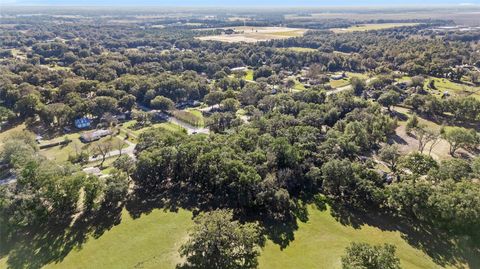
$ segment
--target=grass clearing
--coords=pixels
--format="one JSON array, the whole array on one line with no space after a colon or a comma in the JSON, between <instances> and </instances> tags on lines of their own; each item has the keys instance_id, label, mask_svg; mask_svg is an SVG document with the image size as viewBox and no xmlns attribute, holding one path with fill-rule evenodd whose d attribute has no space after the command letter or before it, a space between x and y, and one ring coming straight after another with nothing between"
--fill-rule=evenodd
<instances>
[{"instance_id":1,"label":"grass clearing","mask_svg":"<svg viewBox=\"0 0 480 269\"><path fill-rule=\"evenodd\" d=\"M303 83L299 82L296 78L294 81L295 82L294 89L300 91L301 91L306 89Z\"/></svg>"},{"instance_id":2,"label":"grass clearing","mask_svg":"<svg viewBox=\"0 0 480 269\"><path fill-rule=\"evenodd\" d=\"M246 69L245 80L253 81L253 79L254 71L250 69L248 69L247 71Z\"/></svg>"},{"instance_id":3,"label":"grass clearing","mask_svg":"<svg viewBox=\"0 0 480 269\"><path fill-rule=\"evenodd\" d=\"M260 41L265 41L275 39L283 39L293 37L302 36L308 29L297 28L277 27L258 27L242 26L238 27L216 28L219 29L232 29L236 32L233 34L225 34L206 36L198 37L198 39L203 40L217 41L228 42L241 42L254 43ZM210 29L196 29L200 31L203 30L215 30L212 28Z\"/></svg>"},{"instance_id":4,"label":"grass clearing","mask_svg":"<svg viewBox=\"0 0 480 269\"><path fill-rule=\"evenodd\" d=\"M344 79L336 80L330 80L330 82L329 83L332 88L337 88L344 87L350 85L350 79L348 78L342 78Z\"/></svg>"},{"instance_id":5,"label":"grass clearing","mask_svg":"<svg viewBox=\"0 0 480 269\"><path fill-rule=\"evenodd\" d=\"M0 131L0 149L1 149L3 144L5 141L5 139L9 138L12 134L26 130L26 125L23 123L16 126L15 127Z\"/></svg>"},{"instance_id":6,"label":"grass clearing","mask_svg":"<svg viewBox=\"0 0 480 269\"><path fill-rule=\"evenodd\" d=\"M279 268L287 269L292 268L341 268L341 257L344 253L345 248L351 241L360 242L365 242L373 244L380 244L387 243L394 244L397 248L397 254L401 261L402 268L442 268L437 264L435 264L431 258L421 250L410 245L405 239L400 232L396 230L390 231L367 225L362 225L357 228L343 225L334 219L331 215L329 210L324 211L320 211L311 206L309 208L309 221L305 223L299 223L299 228L294 235L295 240L293 241L282 251L279 246L268 241L259 260L260 268L268 269ZM470 263L471 268L477 268L480 264L480 257L473 256L475 252L465 248L469 256L473 263ZM461 263L459 267L467 266L467 264ZM446 266L446 268L454 268L454 266Z\"/></svg>"},{"instance_id":7,"label":"grass clearing","mask_svg":"<svg viewBox=\"0 0 480 269\"><path fill-rule=\"evenodd\" d=\"M314 52L318 51L318 50L310 48L300 47L289 47L287 48L279 48L279 50L286 51L290 51L302 53Z\"/></svg>"},{"instance_id":8,"label":"grass clearing","mask_svg":"<svg viewBox=\"0 0 480 269\"><path fill-rule=\"evenodd\" d=\"M399 120L398 122L399 126L395 130L396 134L400 139L400 141L396 141L398 146L401 153L406 154L413 152L418 151L418 140L411 136L406 133L406 126L407 120ZM432 157L437 160L443 160L452 158L449 153L449 146L448 142L442 139L433 147L431 154ZM430 130L440 132L442 126L430 120L420 117L422 116L417 115L419 123L425 126ZM405 115L409 118L413 116L412 111L408 108L396 106L394 109L397 112ZM424 154L428 154L429 148L432 143L427 143L426 148L425 146ZM443 126L446 128L450 128L452 126ZM458 150L463 152L463 149Z\"/></svg>"},{"instance_id":9,"label":"grass clearing","mask_svg":"<svg viewBox=\"0 0 480 269\"><path fill-rule=\"evenodd\" d=\"M148 130L152 128L161 128L167 131L174 133L184 133L185 131L186 130L182 127L173 123L168 122L164 122L162 123L158 123L139 129L132 132L137 136Z\"/></svg>"},{"instance_id":10,"label":"grass clearing","mask_svg":"<svg viewBox=\"0 0 480 269\"><path fill-rule=\"evenodd\" d=\"M380 30L393 28L411 26L416 26L420 24L418 23L378 23L376 24L361 24L352 26L348 28L336 28L330 29L335 33L344 33L362 31Z\"/></svg>"},{"instance_id":11,"label":"grass clearing","mask_svg":"<svg viewBox=\"0 0 480 269\"><path fill-rule=\"evenodd\" d=\"M397 247L397 254L401 261L402 268L459 268L464 267L477 268L480 264L480 257L474 257L475 251L470 249L472 242L467 238L462 238L457 246L459 251L464 254L463 258L468 260L459 259L451 265L443 266L436 264L431 257L419 248L415 247L408 243L408 238L396 229L382 229L365 224L354 227L349 225L343 225L334 218L329 209L321 211L312 206L308 206L308 221L304 223L298 222L298 229L294 231L294 238L285 249L281 250L279 246L268 240L259 258L259 269L320 268L341 268L341 257L344 253L345 248L351 241L375 244L391 243ZM191 213L181 209L177 213L167 212L157 209L148 214L134 220L124 209L120 224L113 227L98 238L91 237L80 247L73 250L63 259L57 263L51 263L44 267L50 269L103 268L174 268L180 260L177 250L185 239L192 224ZM431 252L431 255L441 259L450 250L439 247L439 253ZM382 219L377 221L395 228L400 224L390 223ZM0 261L0 267L5 268L8 257L3 257ZM427 247L437 249L432 240ZM418 238L409 238L414 242ZM28 260L33 257L23 257ZM426 241L431 237L425 236Z\"/></svg>"},{"instance_id":12,"label":"grass clearing","mask_svg":"<svg viewBox=\"0 0 480 269\"><path fill-rule=\"evenodd\" d=\"M101 237L97 239L91 238L79 249L72 251L62 262L55 264L50 264L44 267L48 269L63 268L73 269L88 268L101 268L105 269L114 268L173 268L181 260L177 251L187 234L188 229L192 223L191 219L192 215L189 211L181 210L177 213L155 210L148 215L144 215L137 219L133 219L125 209L122 214L121 224L114 227L110 230L105 232Z\"/></svg>"},{"instance_id":13,"label":"grass clearing","mask_svg":"<svg viewBox=\"0 0 480 269\"><path fill-rule=\"evenodd\" d=\"M454 82L444 78L429 77L425 79L424 86L426 89L430 89L435 95L440 96L445 92L448 91L450 95L463 96L474 95L474 96L480 92L480 87L477 87L465 84ZM432 79L434 82L435 89L429 88L429 84Z\"/></svg>"},{"instance_id":14,"label":"grass clearing","mask_svg":"<svg viewBox=\"0 0 480 269\"><path fill-rule=\"evenodd\" d=\"M352 77L356 77L361 79L366 80L369 78L369 75L365 73L347 72L345 72L346 77L338 80L335 80L331 79L329 83L332 88L339 88L344 87L350 85L350 81Z\"/></svg>"},{"instance_id":15,"label":"grass clearing","mask_svg":"<svg viewBox=\"0 0 480 269\"><path fill-rule=\"evenodd\" d=\"M47 144L51 141L55 141L62 140L66 138L73 140L69 144L56 146L40 150L39 153L47 158L51 160L55 160L60 162L67 161L70 155L75 155L77 152L86 151L90 153L89 155L92 155L92 152L95 148L95 144L102 143L107 141L111 141L112 145L112 151L118 149L117 145L121 143L123 148L129 146L121 140L121 138L108 136L100 139L101 140L89 143L84 143L79 140L80 133L75 133L73 134L69 134L62 137L57 138L47 141L45 141L41 144Z\"/></svg>"},{"instance_id":16,"label":"grass clearing","mask_svg":"<svg viewBox=\"0 0 480 269\"><path fill-rule=\"evenodd\" d=\"M187 110L177 110L173 112L173 114L177 119L197 127L203 127L205 123L204 122L204 118L201 112L197 110L193 109L189 109Z\"/></svg>"}]
</instances>

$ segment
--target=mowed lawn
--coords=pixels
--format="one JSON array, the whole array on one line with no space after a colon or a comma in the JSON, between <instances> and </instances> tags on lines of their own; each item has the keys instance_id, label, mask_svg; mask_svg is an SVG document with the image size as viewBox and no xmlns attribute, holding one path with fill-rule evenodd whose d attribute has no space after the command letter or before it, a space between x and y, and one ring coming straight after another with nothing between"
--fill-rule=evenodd
<instances>
[{"instance_id":1,"label":"mowed lawn","mask_svg":"<svg viewBox=\"0 0 480 269\"><path fill-rule=\"evenodd\" d=\"M280 268L284 269L307 268L341 268L341 257L344 253L345 247L352 242L365 242L373 244L378 244L389 243L395 245L397 249L397 254L401 261L402 268L407 269L412 268L443 268L434 263L430 257L422 251L411 246L403 239L401 233L397 231L383 231L378 228L366 225L362 226L357 229L351 226L341 224L332 217L329 211L320 211L310 206L309 211L309 220L305 223L299 222L299 229L294 233L295 240L291 242L285 249L281 250L280 246L268 241L259 260L260 264L260 268L269 269ZM477 260L476 266L480 266L480 261Z\"/></svg>"},{"instance_id":2,"label":"mowed lawn","mask_svg":"<svg viewBox=\"0 0 480 269\"><path fill-rule=\"evenodd\" d=\"M124 210L121 223L110 230L105 232L100 238L96 239L91 238L83 245L81 249L72 251L62 262L55 264L48 264L45 268L83 269L88 268L116 269L125 268L175 268L175 266L180 260L178 249L187 236L188 230L192 223L192 213L181 209L178 213L155 210L147 215L142 215L139 219L134 219Z\"/></svg>"},{"instance_id":3,"label":"mowed lawn","mask_svg":"<svg viewBox=\"0 0 480 269\"><path fill-rule=\"evenodd\" d=\"M416 26L420 24L418 23L377 23L375 24L364 24L354 25L348 28L340 28L342 29L337 28L331 29L333 32L338 33L343 33L352 32L363 31L380 30L393 28L409 26Z\"/></svg>"},{"instance_id":4,"label":"mowed lawn","mask_svg":"<svg viewBox=\"0 0 480 269\"><path fill-rule=\"evenodd\" d=\"M184 210L175 213L156 210L135 220L124 210L121 223L105 233L98 239L89 239L80 249L71 251L61 263L49 264L44 268L63 269L90 268L174 268L179 261L178 248L187 237L188 231L192 224L192 214ZM395 245L403 268L444 268L435 264L429 256L422 251L408 244L399 231L383 231L378 228L366 225L357 228L347 225L343 225L333 218L328 210L321 211L309 206L309 220L305 223L299 222L299 228L294 233L294 238L285 249L281 250L279 246L268 240L259 259L259 268L263 269L314 268L340 268L342 255L346 246L353 241L358 241L376 244L390 243ZM472 257L470 259L470 268L480 268L480 257ZM5 257L0 263L0 268L5 267ZM466 264L457 264L462 268ZM468 246L463 250L468 252ZM433 241L431 247L435 247Z\"/></svg>"}]
</instances>

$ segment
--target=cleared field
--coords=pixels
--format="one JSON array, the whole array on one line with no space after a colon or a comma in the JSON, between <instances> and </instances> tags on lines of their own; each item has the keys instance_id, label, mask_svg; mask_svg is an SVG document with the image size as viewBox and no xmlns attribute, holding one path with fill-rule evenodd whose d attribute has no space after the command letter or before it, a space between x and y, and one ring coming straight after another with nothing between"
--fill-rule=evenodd
<instances>
[{"instance_id":1,"label":"cleared field","mask_svg":"<svg viewBox=\"0 0 480 269\"><path fill-rule=\"evenodd\" d=\"M177 119L187 123L191 125L199 127L203 127L204 125L204 119L202 114L200 111L193 109L190 109L186 110L177 110L173 112L174 115Z\"/></svg>"},{"instance_id":2,"label":"cleared field","mask_svg":"<svg viewBox=\"0 0 480 269\"><path fill-rule=\"evenodd\" d=\"M407 119L403 120L398 121L399 126L395 130L397 137L394 142L398 145L401 153L406 154L413 152L418 151L418 140L414 137L411 136L406 133L406 127ZM441 139L435 145L432 150L431 155L434 159L439 160L451 159L452 158L449 152L449 144L445 139ZM424 125L430 130L440 132L442 126L432 121L417 115L420 124ZM404 115L409 118L413 116L413 113L409 109L402 107L396 107L394 109L395 111ZM427 155L432 142L428 142L423 153ZM470 155L463 149L459 149L458 153L459 152L466 155ZM445 129L452 126L444 125Z\"/></svg>"},{"instance_id":3,"label":"cleared field","mask_svg":"<svg viewBox=\"0 0 480 269\"><path fill-rule=\"evenodd\" d=\"M447 91L451 94L459 96L466 96L478 94L480 91L480 87L471 86L471 85L453 82L449 80L444 78L428 77L425 81L424 87L431 90L436 91L436 94L440 96ZM435 88L433 89L429 87L429 82L433 79Z\"/></svg>"},{"instance_id":4,"label":"cleared field","mask_svg":"<svg viewBox=\"0 0 480 269\"><path fill-rule=\"evenodd\" d=\"M341 88L350 85L350 82L351 78L356 77L361 79L366 80L369 78L369 75L365 73L345 72L345 73L347 77L339 80L330 80L329 85L333 88Z\"/></svg>"},{"instance_id":5,"label":"cleared field","mask_svg":"<svg viewBox=\"0 0 480 269\"><path fill-rule=\"evenodd\" d=\"M456 264L442 266L434 262L432 258L420 249L413 246L406 240L407 236L398 231L398 229L382 229L366 224L358 225L356 228L349 225L343 225L339 222L331 215L329 210L324 211L320 211L311 206L309 209L308 221L305 223L300 222L298 230L294 234L294 239L285 249L281 250L279 246L268 241L259 260L260 264L260 268L268 269L279 268L285 269L304 268L341 268L341 257L344 253L345 247L351 242L365 242L373 244L380 244L387 243L394 244L397 248L397 254L401 261L402 268L451 268L467 266L466 262L462 261ZM467 251L467 259L469 259L471 269L480 265L480 258L474 256L476 251L469 252L468 246L462 251ZM440 258L444 255L448 255L449 250L439 247L438 252L432 254ZM390 225L395 226L395 223L382 223L387 226ZM420 238L410 238L410 240L414 241ZM431 245L436 243L429 242ZM379 223L383 220L378 220Z\"/></svg>"},{"instance_id":6,"label":"cleared field","mask_svg":"<svg viewBox=\"0 0 480 269\"><path fill-rule=\"evenodd\" d=\"M82 143L79 139L81 133L74 133L76 134L71 134L61 137L53 139L49 141L43 141L42 144L47 144L56 141L60 141L66 138L73 140L69 144L52 147L40 150L39 153L49 159L58 161L62 162L68 160L69 155L74 155L78 152L85 151L90 152L90 156L97 143L101 143L109 141L113 144L112 150L119 148L116 146L121 144L123 148L129 146L121 140L121 139L117 137L113 137L108 136L103 138L98 141L90 143Z\"/></svg>"},{"instance_id":7,"label":"cleared field","mask_svg":"<svg viewBox=\"0 0 480 269\"><path fill-rule=\"evenodd\" d=\"M480 16L478 16L478 9L473 5L469 6L465 5L463 7L459 5L456 9L449 7L430 8L421 10L417 9L413 10L408 8L403 9L374 11L357 7L349 10L344 7L335 8L331 8L327 10L312 10L312 13L306 16L302 14L289 14L284 17L289 21L302 20L310 20L312 21L338 18L343 19L348 18L352 20L361 21L377 20L381 19L388 20L397 20L430 19L435 20L439 19L444 20L453 20L456 24L463 25L470 25L475 26L480 23Z\"/></svg>"},{"instance_id":8,"label":"cleared field","mask_svg":"<svg viewBox=\"0 0 480 269\"><path fill-rule=\"evenodd\" d=\"M138 135L137 136L151 128L161 128L167 131L174 133L181 133L185 132L185 129L180 126L177 125L169 122L166 122L162 123L157 123L150 126L146 127L133 131L134 135ZM131 124L132 125L136 123Z\"/></svg>"},{"instance_id":9,"label":"cleared field","mask_svg":"<svg viewBox=\"0 0 480 269\"><path fill-rule=\"evenodd\" d=\"M427 236L420 233L402 233L398 230L406 230L399 224L383 219L369 219L369 221L378 222L374 227L368 224L350 225L343 225L333 217L329 209L321 211L310 205L308 211L308 221L304 223L299 222L298 229L293 231L293 240L282 250L280 246L268 240L259 259L259 268L263 269L316 268L340 268L340 260L346 246L352 241L376 244L391 243L397 247L397 253L401 261L402 268L478 268L480 264L480 257L474 255L478 249L469 238L463 238L456 241L440 238L435 235ZM85 243L71 251L56 263L47 264L44 268L66 268L70 269L83 268L175 268L175 264L179 262L178 248L185 239L192 224L191 213L182 209L177 213L155 210L147 215L143 215L137 219L133 219L124 209L120 223L108 230L98 238L89 237ZM35 259L45 259L39 253L28 256L15 258L26 263L37 264ZM3 257L0 261L0 268L6 268L8 257ZM30 253L23 248L23 252L17 252L13 255ZM444 240L437 244L433 240ZM453 251L459 255L452 255Z\"/></svg>"},{"instance_id":10,"label":"cleared field","mask_svg":"<svg viewBox=\"0 0 480 269\"><path fill-rule=\"evenodd\" d=\"M348 78L342 78L344 79L336 80L330 80L330 82L329 83L332 88L338 88L350 85L350 79Z\"/></svg>"},{"instance_id":11,"label":"cleared field","mask_svg":"<svg viewBox=\"0 0 480 269\"><path fill-rule=\"evenodd\" d=\"M228 35L225 34L199 37L198 39L203 40L217 41L228 42L241 42L254 43L260 41L265 41L275 39L281 39L293 37L302 36L308 29L297 28L277 27L249 27L243 26L241 27L233 27L228 29L233 29L236 33ZM221 29L227 29L226 27Z\"/></svg>"},{"instance_id":12,"label":"cleared field","mask_svg":"<svg viewBox=\"0 0 480 269\"><path fill-rule=\"evenodd\" d=\"M415 26L420 24L418 23L380 23L378 24L364 24L352 26L348 28L335 28L331 29L333 32L338 33L343 33L360 31L364 31L379 30L392 28L408 26Z\"/></svg>"},{"instance_id":13,"label":"cleared field","mask_svg":"<svg viewBox=\"0 0 480 269\"><path fill-rule=\"evenodd\" d=\"M300 91L301 91L306 89L303 83L299 82L296 78L295 81L294 89Z\"/></svg>"},{"instance_id":14,"label":"cleared field","mask_svg":"<svg viewBox=\"0 0 480 269\"><path fill-rule=\"evenodd\" d=\"M314 52L318 51L316 49L301 47L289 47L287 48L279 48L279 50L286 51L291 51L303 53L310 52Z\"/></svg>"},{"instance_id":15,"label":"cleared field","mask_svg":"<svg viewBox=\"0 0 480 269\"><path fill-rule=\"evenodd\" d=\"M2 146L6 139L7 139L11 136L17 132L23 131L26 130L26 125L23 123L12 128L5 130L1 130L0 133L0 148L1 150Z\"/></svg>"},{"instance_id":16,"label":"cleared field","mask_svg":"<svg viewBox=\"0 0 480 269\"><path fill-rule=\"evenodd\" d=\"M186 236L188 229L192 223L191 219L192 215L190 212L181 210L177 213L154 210L153 212L138 219L133 219L124 209L121 224L114 227L98 239L91 238L79 249L72 251L62 262L55 264L49 264L44 268L66 268L70 269L91 268L142 268L146 269L151 268L175 268L175 266L180 260L178 253L178 249Z\"/></svg>"},{"instance_id":17,"label":"cleared field","mask_svg":"<svg viewBox=\"0 0 480 269\"><path fill-rule=\"evenodd\" d=\"M252 81L253 79L254 71L250 69L249 68L246 72L245 76L245 80L249 80Z\"/></svg>"}]
</instances>

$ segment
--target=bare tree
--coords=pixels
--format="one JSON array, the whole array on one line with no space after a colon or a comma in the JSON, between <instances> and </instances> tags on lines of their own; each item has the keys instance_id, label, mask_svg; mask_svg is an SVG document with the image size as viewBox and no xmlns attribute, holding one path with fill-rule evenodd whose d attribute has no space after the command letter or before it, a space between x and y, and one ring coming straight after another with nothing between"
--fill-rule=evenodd
<instances>
[{"instance_id":1,"label":"bare tree","mask_svg":"<svg viewBox=\"0 0 480 269\"><path fill-rule=\"evenodd\" d=\"M431 141L431 143L429 147L429 156L431 156L431 153L434 147L441 141L440 136L440 134L437 134Z\"/></svg>"},{"instance_id":2,"label":"bare tree","mask_svg":"<svg viewBox=\"0 0 480 269\"><path fill-rule=\"evenodd\" d=\"M439 136L433 131L429 130L425 125L421 124L414 128L413 128L412 132L415 136L419 142L418 149L419 152L423 153L424 150L426 145L431 141L435 139L435 138Z\"/></svg>"},{"instance_id":3,"label":"bare tree","mask_svg":"<svg viewBox=\"0 0 480 269\"><path fill-rule=\"evenodd\" d=\"M322 73L322 66L318 64L312 64L309 68L307 73L306 76L311 79L318 79L318 78Z\"/></svg>"},{"instance_id":4,"label":"bare tree","mask_svg":"<svg viewBox=\"0 0 480 269\"><path fill-rule=\"evenodd\" d=\"M124 146L124 142L120 139L116 139L113 143L114 148L119 152L118 156L119 158L122 154L123 146Z\"/></svg>"},{"instance_id":5,"label":"bare tree","mask_svg":"<svg viewBox=\"0 0 480 269\"><path fill-rule=\"evenodd\" d=\"M101 167L103 167L103 165L108 154L112 149L112 142L109 138L109 140L103 141L102 142L100 141L95 144L94 152L97 154L102 156L102 160L100 166Z\"/></svg>"}]
</instances>

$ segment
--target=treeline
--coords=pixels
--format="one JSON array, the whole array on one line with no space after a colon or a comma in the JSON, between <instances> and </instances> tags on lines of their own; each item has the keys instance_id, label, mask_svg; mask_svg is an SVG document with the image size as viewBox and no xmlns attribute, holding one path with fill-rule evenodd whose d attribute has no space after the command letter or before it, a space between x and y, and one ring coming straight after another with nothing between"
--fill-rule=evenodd
<instances>
[{"instance_id":1,"label":"treeline","mask_svg":"<svg viewBox=\"0 0 480 269\"><path fill-rule=\"evenodd\" d=\"M38 149L34 135L28 132L16 132L9 135L3 144L0 155L3 168L15 170L16 180L15 184L5 184L0 186L0 237L3 244L7 245L19 235L31 233L34 229L46 225L53 227L62 227L69 226L72 221L82 222L91 215L101 211L114 211L121 207L123 202L126 198L129 182L128 175L134 162L126 156L117 159L114 165L117 169L103 179L93 175L88 175L77 166L67 162L63 163L48 160L38 153Z\"/></svg>"}]
</instances>

